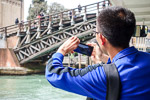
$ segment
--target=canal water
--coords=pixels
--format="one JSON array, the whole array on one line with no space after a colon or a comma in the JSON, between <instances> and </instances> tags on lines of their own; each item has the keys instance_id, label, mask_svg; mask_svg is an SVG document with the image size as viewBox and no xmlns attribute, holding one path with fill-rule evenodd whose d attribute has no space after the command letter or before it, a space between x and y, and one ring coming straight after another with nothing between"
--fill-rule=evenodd
<instances>
[{"instance_id":1,"label":"canal water","mask_svg":"<svg viewBox=\"0 0 150 100\"><path fill-rule=\"evenodd\" d=\"M64 91L53 87L49 84L47 80L46 80L44 75L32 75L30 76L0 76L0 100L85 100L86 98L82 96L75 94Z\"/></svg>"}]
</instances>

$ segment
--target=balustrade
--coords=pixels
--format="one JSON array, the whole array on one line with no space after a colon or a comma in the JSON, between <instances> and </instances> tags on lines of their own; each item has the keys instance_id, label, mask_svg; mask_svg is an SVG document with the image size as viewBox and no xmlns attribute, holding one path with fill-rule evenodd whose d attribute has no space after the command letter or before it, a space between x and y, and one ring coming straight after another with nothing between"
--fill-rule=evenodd
<instances>
[{"instance_id":1,"label":"balustrade","mask_svg":"<svg viewBox=\"0 0 150 100\"><path fill-rule=\"evenodd\" d=\"M100 2L84 6L81 7L82 9L80 12L78 8L77 8L57 13L51 14L50 15L39 18L34 19L26 22L19 23L18 25L14 25L1 28L0 29L0 34L5 34L5 38L9 38L9 36L17 36L19 39L16 47L14 50L15 53L20 63L24 63L30 60L40 56L40 54L46 53L51 51L54 50L68 38L75 35L82 39L84 41L93 38L94 36L92 29L95 29L96 27L96 16L98 16L99 11L102 10L103 1L101 2ZM109 2L105 1L106 4Z\"/></svg>"}]
</instances>

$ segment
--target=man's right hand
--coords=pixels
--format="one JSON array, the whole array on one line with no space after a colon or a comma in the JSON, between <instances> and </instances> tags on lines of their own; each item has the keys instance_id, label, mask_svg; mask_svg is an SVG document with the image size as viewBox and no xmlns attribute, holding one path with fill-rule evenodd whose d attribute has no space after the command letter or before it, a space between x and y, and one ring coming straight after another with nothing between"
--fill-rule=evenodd
<instances>
[{"instance_id":1,"label":"man's right hand","mask_svg":"<svg viewBox=\"0 0 150 100\"><path fill-rule=\"evenodd\" d=\"M64 54L62 55L66 55L68 53L73 52L73 50L77 48L77 47L80 42L79 38L78 38L75 36L74 36L70 38L61 45L57 51L58 52Z\"/></svg>"}]
</instances>

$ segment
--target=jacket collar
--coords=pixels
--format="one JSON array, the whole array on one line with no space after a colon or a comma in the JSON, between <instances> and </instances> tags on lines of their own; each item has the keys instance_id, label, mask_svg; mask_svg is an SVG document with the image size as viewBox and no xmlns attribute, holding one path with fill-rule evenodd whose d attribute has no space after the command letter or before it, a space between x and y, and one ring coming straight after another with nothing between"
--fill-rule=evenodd
<instances>
[{"instance_id":1,"label":"jacket collar","mask_svg":"<svg viewBox=\"0 0 150 100\"><path fill-rule=\"evenodd\" d=\"M131 46L133 47L129 47L124 49L117 54L115 56L112 61L111 63L110 57L108 60L107 64L109 64L115 62L119 59L120 59L128 55L138 52L138 51L135 47Z\"/></svg>"}]
</instances>

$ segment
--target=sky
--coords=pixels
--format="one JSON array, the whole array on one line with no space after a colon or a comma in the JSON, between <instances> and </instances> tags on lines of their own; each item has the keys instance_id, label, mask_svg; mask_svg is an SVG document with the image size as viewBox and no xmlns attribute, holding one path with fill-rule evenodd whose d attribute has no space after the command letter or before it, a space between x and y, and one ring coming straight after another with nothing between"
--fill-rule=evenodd
<instances>
[{"instance_id":1,"label":"sky","mask_svg":"<svg viewBox=\"0 0 150 100\"><path fill-rule=\"evenodd\" d=\"M76 7L80 4L82 6L83 6L94 3L102 1L100 0L45 0L48 2L48 6L49 5L54 2L56 2L63 5L64 7L69 9L78 8ZM29 7L32 2L32 0L24 0L24 20L25 22L28 15L28 13Z\"/></svg>"}]
</instances>

